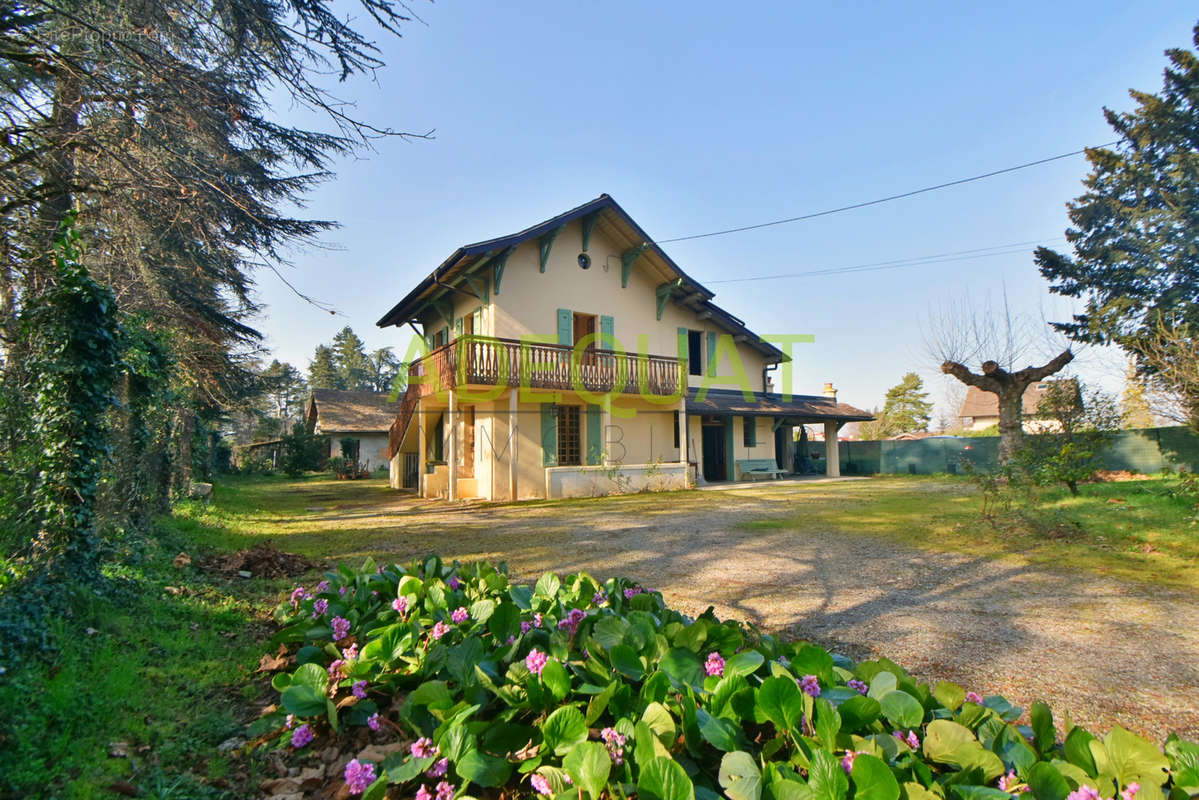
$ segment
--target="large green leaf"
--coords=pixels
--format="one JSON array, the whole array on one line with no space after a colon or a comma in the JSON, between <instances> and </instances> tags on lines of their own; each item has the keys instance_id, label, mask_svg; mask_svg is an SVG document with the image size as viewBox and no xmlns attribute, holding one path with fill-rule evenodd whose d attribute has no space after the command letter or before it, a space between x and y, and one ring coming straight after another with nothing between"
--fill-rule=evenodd
<instances>
[{"instance_id":1,"label":"large green leaf","mask_svg":"<svg viewBox=\"0 0 1199 800\"><path fill-rule=\"evenodd\" d=\"M693 783L681 765L672 758L659 756L641 765L637 785L638 797L647 800L694 800L695 794Z\"/></svg>"},{"instance_id":2,"label":"large green leaf","mask_svg":"<svg viewBox=\"0 0 1199 800\"><path fill-rule=\"evenodd\" d=\"M1070 730L1065 739L1063 747L1067 761L1083 770L1089 776L1093 778L1098 775L1097 765L1089 745L1095 740L1094 736L1082 728L1075 726Z\"/></svg>"},{"instance_id":3,"label":"large green leaf","mask_svg":"<svg viewBox=\"0 0 1199 800\"><path fill-rule=\"evenodd\" d=\"M1146 787L1150 786L1157 787L1165 783L1168 776L1169 762L1163 753L1154 745L1119 726L1114 726L1105 737L1104 742L1113 771L1121 786L1134 782Z\"/></svg>"},{"instance_id":4,"label":"large green leaf","mask_svg":"<svg viewBox=\"0 0 1199 800\"><path fill-rule=\"evenodd\" d=\"M809 769L808 784L816 800L845 800L848 790L848 779L838 760L834 756L823 750L817 750L812 753L811 762Z\"/></svg>"},{"instance_id":5,"label":"large green leaf","mask_svg":"<svg viewBox=\"0 0 1199 800\"><path fill-rule=\"evenodd\" d=\"M827 700L823 698L817 698L814 703L815 717L815 730L818 738L826 750L832 751L835 746L837 736L841 728L841 717L835 707Z\"/></svg>"},{"instance_id":6,"label":"large green leaf","mask_svg":"<svg viewBox=\"0 0 1199 800\"><path fill-rule=\"evenodd\" d=\"M454 769L462 777L482 787L498 787L506 784L511 775L511 765L506 760L485 754L476 749L469 751L454 763Z\"/></svg>"},{"instance_id":7,"label":"large green leaf","mask_svg":"<svg viewBox=\"0 0 1199 800\"><path fill-rule=\"evenodd\" d=\"M1056 735L1052 713L1047 704L1041 701L1036 701L1030 708L1030 721L1034 736L1033 745L1040 754L1045 755L1052 749L1055 743Z\"/></svg>"},{"instance_id":8,"label":"large green leaf","mask_svg":"<svg viewBox=\"0 0 1199 800\"><path fill-rule=\"evenodd\" d=\"M546 597L554 597L558 592L561 586L559 578L553 572L546 572L537 581L534 588L534 594Z\"/></svg>"},{"instance_id":9,"label":"large green leaf","mask_svg":"<svg viewBox=\"0 0 1199 800\"><path fill-rule=\"evenodd\" d=\"M703 688L704 676L704 669L703 664L697 654L690 650L683 648L673 648L664 656L659 664L659 668L669 677L676 689L681 689L686 686L699 690Z\"/></svg>"},{"instance_id":10,"label":"large green leaf","mask_svg":"<svg viewBox=\"0 0 1199 800\"><path fill-rule=\"evenodd\" d=\"M619 673L633 680L640 680L644 675L644 668L640 658L630 645L620 644L611 648L610 653L613 668Z\"/></svg>"},{"instance_id":11,"label":"large green leaf","mask_svg":"<svg viewBox=\"0 0 1199 800\"><path fill-rule=\"evenodd\" d=\"M900 791L898 782L888 765L880 758L867 754L860 754L855 757L850 777L854 788L854 800L898 800Z\"/></svg>"},{"instance_id":12,"label":"large green leaf","mask_svg":"<svg viewBox=\"0 0 1199 800\"><path fill-rule=\"evenodd\" d=\"M281 698L281 703L287 712L298 717L311 717L326 713L326 697L323 693L319 693L310 686L293 684L284 689Z\"/></svg>"},{"instance_id":13,"label":"large green leaf","mask_svg":"<svg viewBox=\"0 0 1199 800\"><path fill-rule=\"evenodd\" d=\"M919 727L923 721L924 710L919 701L904 691L897 690L886 694L880 699L881 710L884 716L896 727L910 729Z\"/></svg>"},{"instance_id":14,"label":"large green leaf","mask_svg":"<svg viewBox=\"0 0 1199 800\"><path fill-rule=\"evenodd\" d=\"M1004 765L998 756L982 747L969 729L957 723L947 720L934 720L927 727L923 745L924 755L935 762L956 766L963 770L978 768L982 773L985 780L992 781L1004 772Z\"/></svg>"},{"instance_id":15,"label":"large green leaf","mask_svg":"<svg viewBox=\"0 0 1199 800\"><path fill-rule=\"evenodd\" d=\"M786 677L773 676L765 679L757 692L758 707L766 718L782 731L791 731L795 729L803 710L803 702L801 694L793 679Z\"/></svg>"},{"instance_id":16,"label":"large green leaf","mask_svg":"<svg viewBox=\"0 0 1199 800\"><path fill-rule=\"evenodd\" d=\"M843 702L838 708L842 721L842 730L851 733L859 732L879 718L882 712L880 701L861 695L856 695Z\"/></svg>"},{"instance_id":17,"label":"large green leaf","mask_svg":"<svg viewBox=\"0 0 1199 800\"><path fill-rule=\"evenodd\" d=\"M610 650L623 642L628 629L628 623L622 618L614 615L606 614L595 623L592 629L592 635L605 650Z\"/></svg>"},{"instance_id":18,"label":"large green leaf","mask_svg":"<svg viewBox=\"0 0 1199 800\"><path fill-rule=\"evenodd\" d=\"M726 661L724 672L724 676L741 676L750 675L764 663L764 656L755 650L747 650L733 656Z\"/></svg>"},{"instance_id":19,"label":"large green leaf","mask_svg":"<svg viewBox=\"0 0 1199 800\"><path fill-rule=\"evenodd\" d=\"M672 746L677 735L677 731L673 716L663 704L656 702L650 702L643 713L642 719L668 749Z\"/></svg>"},{"instance_id":20,"label":"large green leaf","mask_svg":"<svg viewBox=\"0 0 1199 800\"><path fill-rule=\"evenodd\" d=\"M553 712L541 726L543 739L547 748L559 756L564 755L579 742L586 740L588 731L587 724L583 715L575 706L564 706Z\"/></svg>"},{"instance_id":21,"label":"large green leaf","mask_svg":"<svg viewBox=\"0 0 1199 800\"><path fill-rule=\"evenodd\" d=\"M726 752L733 751L748 745L743 734L741 727L726 719L713 716L701 708L696 711L698 725L703 738L719 750Z\"/></svg>"},{"instance_id":22,"label":"large green leaf","mask_svg":"<svg viewBox=\"0 0 1199 800\"><path fill-rule=\"evenodd\" d=\"M742 751L733 751L725 754L721 760L718 777L719 783L730 800L760 800L762 792L762 775L755 760L749 753Z\"/></svg>"},{"instance_id":23,"label":"large green leaf","mask_svg":"<svg viewBox=\"0 0 1199 800\"><path fill-rule=\"evenodd\" d=\"M1071 792L1069 784L1058 769L1048 762L1041 762L1035 763L1028 773L1027 781L1034 800L1064 800Z\"/></svg>"},{"instance_id":24,"label":"large green leaf","mask_svg":"<svg viewBox=\"0 0 1199 800\"><path fill-rule=\"evenodd\" d=\"M316 663L304 663L292 675L289 686L307 686L319 694L325 695L328 684L328 674L322 666Z\"/></svg>"},{"instance_id":25,"label":"large green leaf","mask_svg":"<svg viewBox=\"0 0 1199 800\"><path fill-rule=\"evenodd\" d=\"M959 685L945 681L941 681L933 688L932 693L933 697L945 707L952 711L957 710L965 700L966 696L966 692L964 688Z\"/></svg>"},{"instance_id":26,"label":"large green leaf","mask_svg":"<svg viewBox=\"0 0 1199 800\"><path fill-rule=\"evenodd\" d=\"M575 785L588 793L593 800L598 800L607 782L612 764L606 747L598 742L583 741L575 745L563 760L563 767L573 780Z\"/></svg>"},{"instance_id":27,"label":"large green leaf","mask_svg":"<svg viewBox=\"0 0 1199 800\"><path fill-rule=\"evenodd\" d=\"M510 636L514 636L519 632L520 610L516 605L510 602L504 602L498 605L487 621L487 627L497 642L505 642Z\"/></svg>"},{"instance_id":28,"label":"large green leaf","mask_svg":"<svg viewBox=\"0 0 1199 800\"><path fill-rule=\"evenodd\" d=\"M570 676L562 664L555 659L551 659L544 665L541 675L542 682L556 699L561 700L565 698L570 689L571 680Z\"/></svg>"}]
</instances>

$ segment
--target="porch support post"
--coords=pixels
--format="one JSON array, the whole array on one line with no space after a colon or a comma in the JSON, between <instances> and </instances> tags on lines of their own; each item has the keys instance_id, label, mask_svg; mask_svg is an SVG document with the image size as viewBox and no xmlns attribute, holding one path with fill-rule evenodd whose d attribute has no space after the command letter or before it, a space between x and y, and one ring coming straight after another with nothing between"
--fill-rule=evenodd
<instances>
[{"instance_id":1,"label":"porch support post","mask_svg":"<svg viewBox=\"0 0 1199 800\"><path fill-rule=\"evenodd\" d=\"M449 392L449 401L446 413L446 424L444 428L449 433L448 474L447 488L449 501L456 501L457 497L458 462L458 433L457 429L458 419L456 396L456 391L452 389Z\"/></svg>"},{"instance_id":2,"label":"porch support post","mask_svg":"<svg viewBox=\"0 0 1199 800\"><path fill-rule=\"evenodd\" d=\"M514 501L518 500L518 445L519 441L518 418L518 390L511 387L508 391L509 397L509 423L508 430L509 452L509 478L510 500Z\"/></svg>"},{"instance_id":3,"label":"porch support post","mask_svg":"<svg viewBox=\"0 0 1199 800\"><path fill-rule=\"evenodd\" d=\"M826 475L830 477L835 477L840 476L839 451L837 434L840 426L838 422L834 421L826 421L824 425L826 452Z\"/></svg>"},{"instance_id":4,"label":"porch support post","mask_svg":"<svg viewBox=\"0 0 1199 800\"><path fill-rule=\"evenodd\" d=\"M611 408L612 398L612 394L610 393L604 397L602 404L603 435L601 439L602 453L601 452L603 466L608 466L612 465L611 450L609 443L611 433L612 417Z\"/></svg>"},{"instance_id":5,"label":"porch support post","mask_svg":"<svg viewBox=\"0 0 1199 800\"><path fill-rule=\"evenodd\" d=\"M427 440L427 428L422 396L418 401L416 413L417 433L418 461L418 496L426 498L426 462L428 457Z\"/></svg>"},{"instance_id":6,"label":"porch support post","mask_svg":"<svg viewBox=\"0 0 1199 800\"><path fill-rule=\"evenodd\" d=\"M685 477L688 463L688 440L687 436L688 426L686 408L686 401L685 397L680 400L678 416L678 432L680 447L680 460L685 468Z\"/></svg>"}]
</instances>

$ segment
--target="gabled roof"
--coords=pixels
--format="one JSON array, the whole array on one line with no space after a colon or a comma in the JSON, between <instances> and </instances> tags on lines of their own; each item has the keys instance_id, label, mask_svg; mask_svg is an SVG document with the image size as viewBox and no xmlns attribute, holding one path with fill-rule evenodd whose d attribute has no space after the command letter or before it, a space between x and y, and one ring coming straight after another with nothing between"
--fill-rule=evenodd
<instances>
[{"instance_id":1,"label":"gabled roof","mask_svg":"<svg viewBox=\"0 0 1199 800\"><path fill-rule=\"evenodd\" d=\"M987 392L974 386L969 386L958 415L960 417L999 417L998 396L991 392ZM1059 382L1073 384L1077 392L1077 383L1073 378L1054 380L1042 380L1028 385L1021 399L1022 415L1026 417L1037 417L1040 403L1050 385Z\"/></svg>"},{"instance_id":2,"label":"gabled roof","mask_svg":"<svg viewBox=\"0 0 1199 800\"><path fill-rule=\"evenodd\" d=\"M690 387L686 403L687 414L704 414L784 417L806 422L831 421L865 421L875 419L870 413L825 396L803 395L793 395L785 401L780 393L752 392L752 398L747 402L741 390L709 389L700 400L701 387Z\"/></svg>"},{"instance_id":3,"label":"gabled roof","mask_svg":"<svg viewBox=\"0 0 1199 800\"><path fill-rule=\"evenodd\" d=\"M422 308L440 292L448 290L447 282L453 281L523 243L542 236L575 221L592 215L626 232L625 238L631 247L643 245L646 253L641 257L649 256L674 280L681 282L671 291L675 302L697 312L707 312L710 319L765 355L769 364L789 360L776 346L762 340L745 326L743 321L711 302L714 293L687 275L609 195L603 194L594 200L517 233L460 247L377 322L378 327L400 326L414 320Z\"/></svg>"},{"instance_id":4,"label":"gabled roof","mask_svg":"<svg viewBox=\"0 0 1199 800\"><path fill-rule=\"evenodd\" d=\"M364 391L345 391L314 388L306 414L306 420L311 429L318 421L323 433L373 433L386 432L398 413L400 402L389 401L389 394Z\"/></svg>"}]
</instances>

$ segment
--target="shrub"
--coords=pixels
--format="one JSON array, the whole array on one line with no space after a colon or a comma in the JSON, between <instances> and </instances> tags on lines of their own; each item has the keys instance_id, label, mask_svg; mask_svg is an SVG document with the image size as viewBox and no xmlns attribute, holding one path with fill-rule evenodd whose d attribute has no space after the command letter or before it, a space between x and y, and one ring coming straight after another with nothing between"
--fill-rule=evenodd
<instances>
[{"instance_id":1,"label":"shrub","mask_svg":"<svg viewBox=\"0 0 1199 800\"><path fill-rule=\"evenodd\" d=\"M315 760L323 739L363 725L396 746L374 748L375 760L362 753L343 767L350 792L381 799L392 785L394 797L551 796L575 800L630 797L656 800L825 800L1008 800L1026 789L1037 800L1185 798L1199 789L1199 747L1172 737L1163 751L1117 726L1102 740L1075 726L1058 742L1050 710L1041 702L1032 706L1030 727L1015 724L1023 712L998 696L983 697L944 681L930 688L887 659L856 664L809 643L786 643L707 612L694 620L666 607L659 594L621 579L599 582L583 572L561 578L547 572L534 586L511 584L504 567L446 565L435 555L409 566L338 568L312 590L297 588L276 613L282 627L270 644L289 647L299 668L274 676L282 708L255 723L250 732L261 744Z\"/></svg>"},{"instance_id":2,"label":"shrub","mask_svg":"<svg viewBox=\"0 0 1199 800\"><path fill-rule=\"evenodd\" d=\"M288 476L297 477L305 471L319 469L324 456L325 439L310 432L304 422L297 422L293 427L292 432L281 439L281 454L279 467Z\"/></svg>"}]
</instances>

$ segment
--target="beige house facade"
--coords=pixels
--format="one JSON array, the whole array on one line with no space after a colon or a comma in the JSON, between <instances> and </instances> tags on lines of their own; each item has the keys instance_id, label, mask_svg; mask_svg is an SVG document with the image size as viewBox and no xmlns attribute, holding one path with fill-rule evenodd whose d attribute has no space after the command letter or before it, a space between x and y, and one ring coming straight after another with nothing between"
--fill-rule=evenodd
<instances>
[{"instance_id":1,"label":"beige house facade","mask_svg":"<svg viewBox=\"0 0 1199 800\"><path fill-rule=\"evenodd\" d=\"M419 334L427 352L410 366L408 387L390 431L391 485L416 490L423 496L459 499L514 500L684 488L699 483L738 480L761 474L769 462L776 472L792 472L791 426L808 422L837 426L870 415L824 396L782 396L771 392L772 372L790 361L787 350L803 336L760 337L712 301L714 294L693 280L607 195L513 235L461 247L379 321L380 327L411 327Z\"/></svg>"},{"instance_id":2,"label":"beige house facade","mask_svg":"<svg viewBox=\"0 0 1199 800\"><path fill-rule=\"evenodd\" d=\"M390 399L387 393L322 389L313 389L305 413L305 421L310 432L326 438L328 456L342 456L342 441L348 444L360 467L372 471L390 466L389 429L400 407L399 403Z\"/></svg>"}]
</instances>

